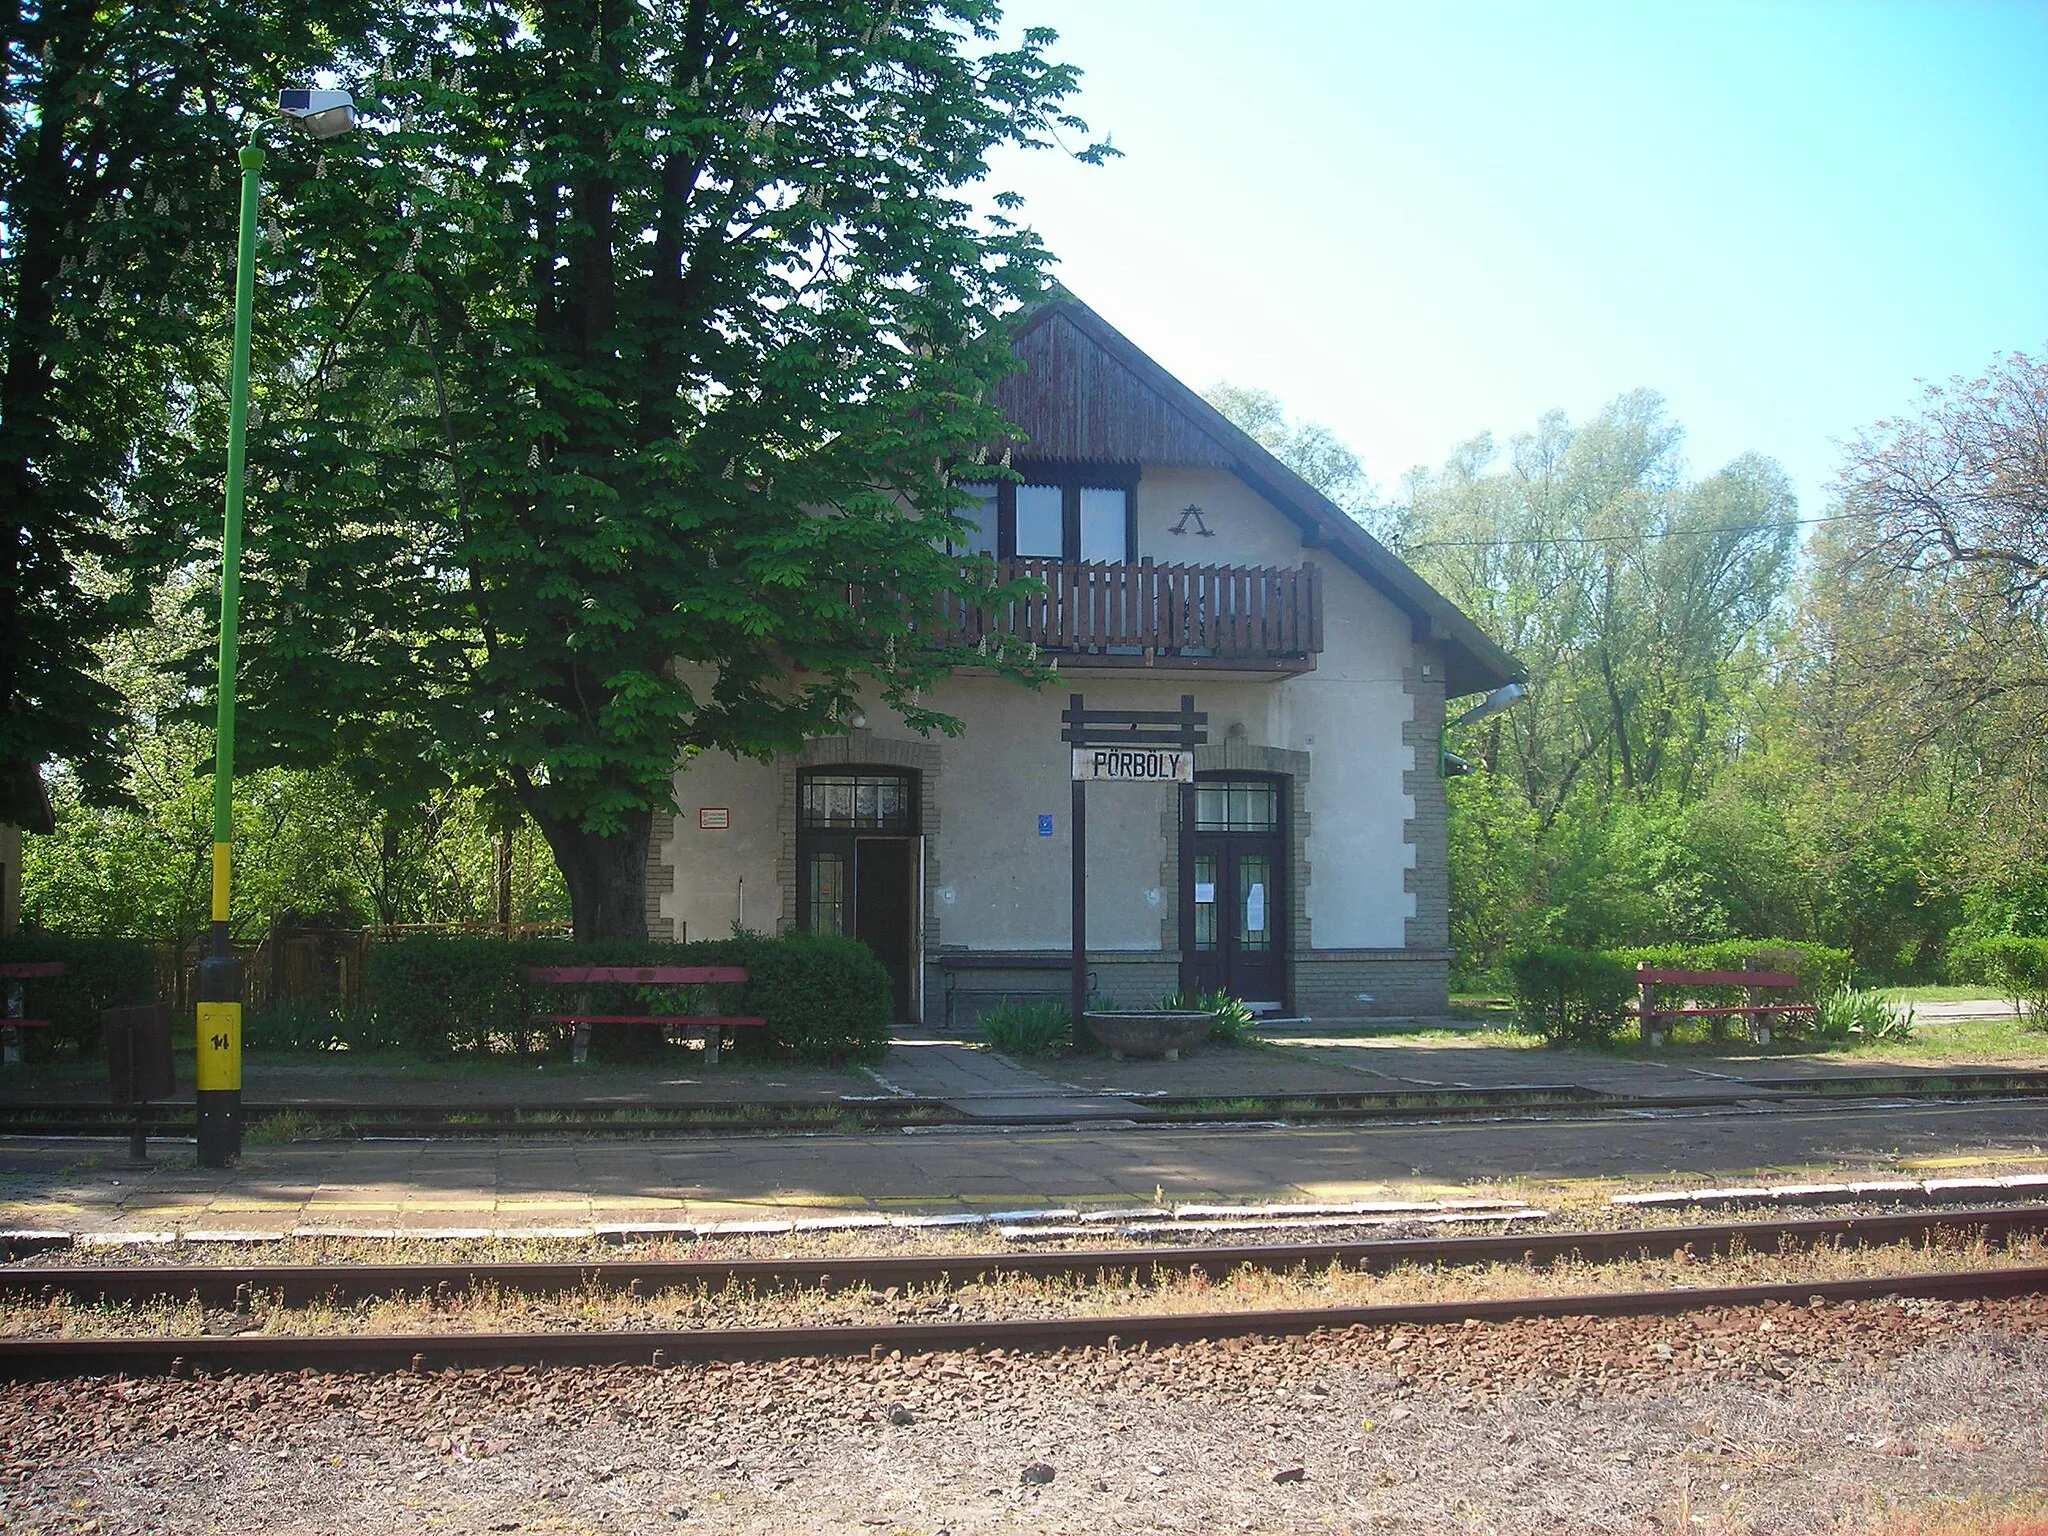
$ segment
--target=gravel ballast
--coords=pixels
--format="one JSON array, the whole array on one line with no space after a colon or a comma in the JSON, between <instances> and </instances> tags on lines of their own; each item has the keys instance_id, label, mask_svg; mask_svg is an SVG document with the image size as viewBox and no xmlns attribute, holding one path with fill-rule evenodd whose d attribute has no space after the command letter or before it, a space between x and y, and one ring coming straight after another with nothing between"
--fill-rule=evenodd
<instances>
[{"instance_id":1,"label":"gravel ballast","mask_svg":"<svg viewBox=\"0 0 2048 1536\"><path fill-rule=\"evenodd\" d=\"M675 1531L969 1533L983 1531L1846 1531L1956 1507L2043 1516L2043 1423L2048 1411L2048 1298L2026 1300L1783 1306L1650 1318L1350 1330L1309 1339L1017 1356L975 1352L910 1358L698 1367L15 1384L0 1404L0 1529L41 1532Z\"/></svg>"}]
</instances>

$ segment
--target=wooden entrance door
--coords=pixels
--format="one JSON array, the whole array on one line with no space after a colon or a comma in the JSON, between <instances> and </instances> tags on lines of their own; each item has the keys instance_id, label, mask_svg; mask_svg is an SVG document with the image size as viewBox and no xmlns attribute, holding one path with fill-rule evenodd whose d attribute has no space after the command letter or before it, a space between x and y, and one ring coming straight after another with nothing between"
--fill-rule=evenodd
<instances>
[{"instance_id":1,"label":"wooden entrance door","mask_svg":"<svg viewBox=\"0 0 2048 1536\"><path fill-rule=\"evenodd\" d=\"M856 938L868 946L890 975L897 1019L909 1018L913 1002L917 835L915 775L907 771L849 768L805 772L800 786L798 856L802 884L799 891L799 926L808 933Z\"/></svg>"},{"instance_id":2,"label":"wooden entrance door","mask_svg":"<svg viewBox=\"0 0 2048 1536\"><path fill-rule=\"evenodd\" d=\"M1205 776L1196 780L1192 867L1183 874L1182 899L1193 904L1194 972L1199 990L1221 990L1247 1002L1285 1008L1288 964L1287 865L1284 780L1269 777Z\"/></svg>"}]
</instances>

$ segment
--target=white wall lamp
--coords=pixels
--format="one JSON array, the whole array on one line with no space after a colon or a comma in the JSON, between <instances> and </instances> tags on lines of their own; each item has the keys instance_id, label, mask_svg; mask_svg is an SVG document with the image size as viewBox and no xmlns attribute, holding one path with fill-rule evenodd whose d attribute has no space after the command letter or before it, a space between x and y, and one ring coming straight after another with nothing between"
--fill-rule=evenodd
<instances>
[{"instance_id":1,"label":"white wall lamp","mask_svg":"<svg viewBox=\"0 0 2048 1536\"><path fill-rule=\"evenodd\" d=\"M1455 726L1464 726L1505 711L1526 697L1527 691L1520 682L1510 682L1489 695L1479 704L1468 710L1451 723Z\"/></svg>"}]
</instances>

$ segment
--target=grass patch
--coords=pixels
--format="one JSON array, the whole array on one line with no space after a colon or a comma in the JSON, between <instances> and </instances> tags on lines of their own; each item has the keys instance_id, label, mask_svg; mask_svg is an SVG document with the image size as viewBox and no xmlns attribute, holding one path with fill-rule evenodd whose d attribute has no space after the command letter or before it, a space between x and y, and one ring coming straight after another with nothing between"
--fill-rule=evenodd
<instances>
[{"instance_id":1,"label":"grass patch","mask_svg":"<svg viewBox=\"0 0 2048 1536\"><path fill-rule=\"evenodd\" d=\"M305 1112L294 1110L267 1116L247 1127L244 1141L258 1145L275 1145L316 1138L322 1134L322 1127L319 1121Z\"/></svg>"},{"instance_id":2,"label":"grass patch","mask_svg":"<svg viewBox=\"0 0 2048 1536\"><path fill-rule=\"evenodd\" d=\"M2010 1003L1982 984L1958 985L1930 985L1887 987L1873 989L1878 996L1892 1002L1982 1002L2010 1007Z\"/></svg>"},{"instance_id":3,"label":"grass patch","mask_svg":"<svg viewBox=\"0 0 2048 1536\"><path fill-rule=\"evenodd\" d=\"M1739 1056L1757 1061L1783 1057L1822 1058L1847 1065L1862 1062L1994 1066L2029 1066L2048 1061L2048 1037L2024 1029L2018 1020L2009 1018L1954 1021L1935 1026L1923 1023L1910 1040L1890 1041L1804 1039L1791 1041L1777 1040L1769 1047L1708 1039L1704 1026L1694 1025L1678 1033L1661 1049L1649 1049L1633 1039L1620 1042L1614 1054L1642 1060Z\"/></svg>"}]
</instances>

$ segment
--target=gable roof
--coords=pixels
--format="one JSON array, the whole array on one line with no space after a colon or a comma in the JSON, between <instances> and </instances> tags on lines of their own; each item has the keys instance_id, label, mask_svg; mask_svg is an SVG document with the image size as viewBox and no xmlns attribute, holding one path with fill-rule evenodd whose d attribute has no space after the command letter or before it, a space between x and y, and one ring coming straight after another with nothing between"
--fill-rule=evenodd
<instances>
[{"instance_id":1,"label":"gable roof","mask_svg":"<svg viewBox=\"0 0 2048 1536\"><path fill-rule=\"evenodd\" d=\"M1297 524L1305 548L1326 548L1411 618L1416 639L1442 648L1449 696L1495 689L1525 674L1513 657L1492 642L1475 622L1329 500L1080 301L1064 294L1025 313L1012 338L1012 349L1026 366L997 384L993 400L1029 439L1022 446L1033 458L1210 467L1230 470Z\"/></svg>"}]
</instances>

